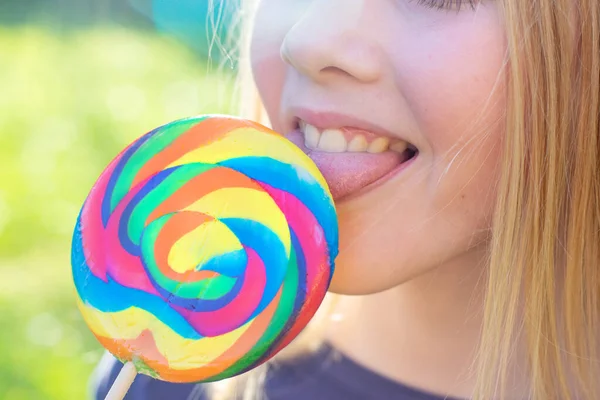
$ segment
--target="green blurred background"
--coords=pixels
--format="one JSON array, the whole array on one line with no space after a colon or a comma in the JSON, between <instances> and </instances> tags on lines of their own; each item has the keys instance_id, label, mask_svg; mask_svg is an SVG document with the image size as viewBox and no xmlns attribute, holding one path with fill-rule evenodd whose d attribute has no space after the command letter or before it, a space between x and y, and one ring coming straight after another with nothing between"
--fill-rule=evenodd
<instances>
[{"instance_id":1,"label":"green blurred background","mask_svg":"<svg viewBox=\"0 0 600 400\"><path fill-rule=\"evenodd\" d=\"M102 355L102 349L86 328L75 305L70 268L70 239L77 214L90 188L109 161L128 143L154 127L176 119L204 113L232 113L234 63L224 37L232 28L230 5L218 1L214 9L207 9L208 0L0 0L0 209L0 399L86 399L90 374Z\"/></svg>"}]
</instances>

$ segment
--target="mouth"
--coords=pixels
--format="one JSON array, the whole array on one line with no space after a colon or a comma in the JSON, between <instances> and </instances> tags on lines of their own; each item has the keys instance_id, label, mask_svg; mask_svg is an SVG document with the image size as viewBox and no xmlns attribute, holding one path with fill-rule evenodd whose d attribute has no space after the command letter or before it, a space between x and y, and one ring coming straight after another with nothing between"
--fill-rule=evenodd
<instances>
[{"instance_id":1,"label":"mouth","mask_svg":"<svg viewBox=\"0 0 600 400\"><path fill-rule=\"evenodd\" d=\"M360 128L348 126L336 127L319 127L297 117L294 123L294 130L285 136L304 151L315 163L328 183L331 192L335 200L339 201L362 194L371 190L404 171L411 165L418 156L419 152L415 146L407 141L390 135L384 135Z\"/></svg>"}]
</instances>

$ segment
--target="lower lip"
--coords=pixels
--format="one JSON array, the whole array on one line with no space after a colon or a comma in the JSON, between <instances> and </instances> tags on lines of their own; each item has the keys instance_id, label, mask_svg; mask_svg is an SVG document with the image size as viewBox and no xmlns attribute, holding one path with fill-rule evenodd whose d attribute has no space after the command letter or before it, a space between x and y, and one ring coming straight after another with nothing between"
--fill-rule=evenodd
<instances>
[{"instance_id":1,"label":"lower lip","mask_svg":"<svg viewBox=\"0 0 600 400\"><path fill-rule=\"evenodd\" d=\"M400 155L389 151L380 154L358 153L331 153L315 151L306 147L304 143L304 135L297 130L287 135L287 138L308 155L319 168L327 181L336 202L357 197L368 192L390 180L413 164L417 157L418 153L409 160L400 163Z\"/></svg>"}]
</instances>

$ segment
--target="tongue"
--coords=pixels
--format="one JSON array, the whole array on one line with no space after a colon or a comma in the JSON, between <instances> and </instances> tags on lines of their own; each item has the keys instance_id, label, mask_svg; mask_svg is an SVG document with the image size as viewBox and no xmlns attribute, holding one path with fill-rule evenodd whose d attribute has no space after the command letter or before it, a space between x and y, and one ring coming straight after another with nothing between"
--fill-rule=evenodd
<instances>
[{"instance_id":1,"label":"tongue","mask_svg":"<svg viewBox=\"0 0 600 400\"><path fill-rule=\"evenodd\" d=\"M389 151L382 153L375 154L365 153L331 153L315 150L308 149L304 144L304 136L300 131L295 131L286 136L286 137L295 144L309 156L317 166L323 175L327 182L334 199L339 199L361 189L371 183L376 181L391 171L398 166L401 160L400 154Z\"/></svg>"}]
</instances>

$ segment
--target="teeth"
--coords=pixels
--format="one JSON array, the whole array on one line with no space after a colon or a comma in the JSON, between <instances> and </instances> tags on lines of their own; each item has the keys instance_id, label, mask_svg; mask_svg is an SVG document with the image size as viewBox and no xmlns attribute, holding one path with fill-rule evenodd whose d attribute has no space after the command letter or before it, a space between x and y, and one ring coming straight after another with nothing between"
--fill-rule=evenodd
<instances>
[{"instance_id":1,"label":"teeth","mask_svg":"<svg viewBox=\"0 0 600 400\"><path fill-rule=\"evenodd\" d=\"M370 153L381 153L387 150L389 147L390 140L388 138L380 137L375 139L374 139L370 144L367 150Z\"/></svg>"},{"instance_id":2,"label":"teeth","mask_svg":"<svg viewBox=\"0 0 600 400\"><path fill-rule=\"evenodd\" d=\"M368 143L366 139L363 135L359 134L358 134L351 140L348 146L348 151L351 152L363 152L367 151L368 147Z\"/></svg>"},{"instance_id":3,"label":"teeth","mask_svg":"<svg viewBox=\"0 0 600 400\"><path fill-rule=\"evenodd\" d=\"M305 146L311 149L316 149L318 146L319 142L320 134L317 128L311 125L307 124L306 124L303 130L305 135Z\"/></svg>"},{"instance_id":4,"label":"teeth","mask_svg":"<svg viewBox=\"0 0 600 400\"><path fill-rule=\"evenodd\" d=\"M327 152L346 152L347 143L343 133L339 130L335 129L326 129L321 135L318 145L318 149Z\"/></svg>"},{"instance_id":5,"label":"teeth","mask_svg":"<svg viewBox=\"0 0 600 400\"><path fill-rule=\"evenodd\" d=\"M326 129L322 132L316 127L300 120L298 125L300 129L304 134L306 147L313 150L317 149L324 152L338 153L345 152L365 152L377 154L390 150L395 152L402 153L410 146L406 141L398 139L391 140L386 137L377 137L369 143L365 135L359 134L354 135L348 144L345 134L341 129Z\"/></svg>"},{"instance_id":6,"label":"teeth","mask_svg":"<svg viewBox=\"0 0 600 400\"><path fill-rule=\"evenodd\" d=\"M398 141L396 141L389 146L390 150L394 151L395 152L402 153L407 149L408 145L408 143L404 141L400 140Z\"/></svg>"}]
</instances>

